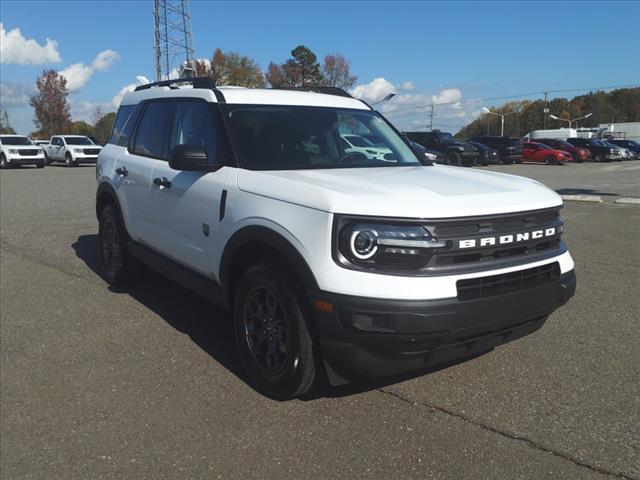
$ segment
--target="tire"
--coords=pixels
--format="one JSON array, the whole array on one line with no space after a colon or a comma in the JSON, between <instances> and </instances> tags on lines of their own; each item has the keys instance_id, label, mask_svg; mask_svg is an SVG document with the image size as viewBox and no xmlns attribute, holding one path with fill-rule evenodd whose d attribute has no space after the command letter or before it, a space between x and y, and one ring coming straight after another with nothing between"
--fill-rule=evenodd
<instances>
[{"instance_id":1,"label":"tire","mask_svg":"<svg viewBox=\"0 0 640 480\"><path fill-rule=\"evenodd\" d=\"M239 354L251 385L256 390L274 399L285 400L302 396L309 393L316 386L319 375L318 362L311 333L306 320L311 316L305 295L296 287L300 283L276 260L267 260L252 265L244 272L237 286L234 304L234 334Z\"/></svg>"},{"instance_id":2,"label":"tire","mask_svg":"<svg viewBox=\"0 0 640 480\"><path fill-rule=\"evenodd\" d=\"M65 165L67 168L75 166L75 162L74 162L72 157L71 154L67 153L65 156Z\"/></svg>"},{"instance_id":3,"label":"tire","mask_svg":"<svg viewBox=\"0 0 640 480\"><path fill-rule=\"evenodd\" d=\"M8 163L4 154L0 154L0 169L5 169L9 168L9 167Z\"/></svg>"},{"instance_id":4,"label":"tire","mask_svg":"<svg viewBox=\"0 0 640 480\"><path fill-rule=\"evenodd\" d=\"M574 163L580 163L581 161L578 156L574 153L571 153L572 158Z\"/></svg>"},{"instance_id":5,"label":"tire","mask_svg":"<svg viewBox=\"0 0 640 480\"><path fill-rule=\"evenodd\" d=\"M99 249L98 254L104 278L110 285L123 285L132 283L138 279L141 268L139 263L128 253L126 245L127 235L124 230L118 210L113 204L107 204L101 211L99 219L98 247Z\"/></svg>"},{"instance_id":6,"label":"tire","mask_svg":"<svg viewBox=\"0 0 640 480\"><path fill-rule=\"evenodd\" d=\"M41 169L45 167L45 160L41 160L43 161L39 161L36 165L37 168Z\"/></svg>"},{"instance_id":7,"label":"tire","mask_svg":"<svg viewBox=\"0 0 640 480\"><path fill-rule=\"evenodd\" d=\"M513 163L513 160L508 158L504 158L501 154L500 159L501 163L503 163L505 165L509 165Z\"/></svg>"},{"instance_id":8,"label":"tire","mask_svg":"<svg viewBox=\"0 0 640 480\"><path fill-rule=\"evenodd\" d=\"M457 166L461 165L462 160L461 155L454 151L448 151L446 155L446 164L453 166Z\"/></svg>"},{"instance_id":9,"label":"tire","mask_svg":"<svg viewBox=\"0 0 640 480\"><path fill-rule=\"evenodd\" d=\"M600 163L604 162L605 158L603 153L596 153L594 157L596 162Z\"/></svg>"},{"instance_id":10,"label":"tire","mask_svg":"<svg viewBox=\"0 0 640 480\"><path fill-rule=\"evenodd\" d=\"M552 165L556 163L557 163L555 159L556 158L551 155L548 155L545 159L545 163L548 165Z\"/></svg>"},{"instance_id":11,"label":"tire","mask_svg":"<svg viewBox=\"0 0 640 480\"><path fill-rule=\"evenodd\" d=\"M45 160L45 165L49 166L50 164L51 166L52 161L48 156L45 150L44 154Z\"/></svg>"}]
</instances>

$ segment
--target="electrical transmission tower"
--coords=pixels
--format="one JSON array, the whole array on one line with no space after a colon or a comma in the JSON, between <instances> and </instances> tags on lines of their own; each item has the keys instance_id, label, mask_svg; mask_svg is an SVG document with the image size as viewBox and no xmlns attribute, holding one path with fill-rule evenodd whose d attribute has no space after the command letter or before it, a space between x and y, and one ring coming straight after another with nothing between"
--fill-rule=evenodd
<instances>
[{"instance_id":1,"label":"electrical transmission tower","mask_svg":"<svg viewBox=\"0 0 640 480\"><path fill-rule=\"evenodd\" d=\"M172 71L177 70L180 76L190 76L193 70L193 62L194 51L192 43L191 24L191 17L189 7L189 0L154 0L153 5L155 44L156 80L168 79Z\"/></svg>"}]
</instances>

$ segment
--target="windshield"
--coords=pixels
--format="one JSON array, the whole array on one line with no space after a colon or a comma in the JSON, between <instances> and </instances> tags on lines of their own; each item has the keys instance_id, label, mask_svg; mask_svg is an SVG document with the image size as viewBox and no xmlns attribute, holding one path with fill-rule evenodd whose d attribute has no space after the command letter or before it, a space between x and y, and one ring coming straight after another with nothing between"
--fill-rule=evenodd
<instances>
[{"instance_id":1,"label":"windshield","mask_svg":"<svg viewBox=\"0 0 640 480\"><path fill-rule=\"evenodd\" d=\"M441 142L453 142L455 141L453 137L450 133L442 133L441 132L440 137Z\"/></svg>"},{"instance_id":2,"label":"windshield","mask_svg":"<svg viewBox=\"0 0 640 480\"><path fill-rule=\"evenodd\" d=\"M68 145L94 145L89 138L85 137L64 137L67 144Z\"/></svg>"},{"instance_id":3,"label":"windshield","mask_svg":"<svg viewBox=\"0 0 640 480\"><path fill-rule=\"evenodd\" d=\"M0 140L4 145L28 146L34 144L26 137L18 136L11 136L7 137L1 137Z\"/></svg>"},{"instance_id":4,"label":"windshield","mask_svg":"<svg viewBox=\"0 0 640 480\"><path fill-rule=\"evenodd\" d=\"M423 164L397 133L375 111L301 106L262 106L228 105L226 109L231 135L241 167L256 170L280 170L406 166ZM375 145L365 137L377 139Z\"/></svg>"}]
</instances>

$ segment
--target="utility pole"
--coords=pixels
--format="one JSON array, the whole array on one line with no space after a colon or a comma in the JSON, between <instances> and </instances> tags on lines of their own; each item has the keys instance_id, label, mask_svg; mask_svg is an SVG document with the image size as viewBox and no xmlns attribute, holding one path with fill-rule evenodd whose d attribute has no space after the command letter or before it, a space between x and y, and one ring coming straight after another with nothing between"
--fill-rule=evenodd
<instances>
[{"instance_id":1,"label":"utility pole","mask_svg":"<svg viewBox=\"0 0 640 480\"><path fill-rule=\"evenodd\" d=\"M429 122L429 130L432 131L433 131L433 127L434 111L434 105L432 104L430 105Z\"/></svg>"},{"instance_id":2,"label":"utility pole","mask_svg":"<svg viewBox=\"0 0 640 480\"><path fill-rule=\"evenodd\" d=\"M544 91L544 100L543 119L543 129L547 129L547 116L549 112L548 104L547 102L547 98L548 92Z\"/></svg>"}]
</instances>

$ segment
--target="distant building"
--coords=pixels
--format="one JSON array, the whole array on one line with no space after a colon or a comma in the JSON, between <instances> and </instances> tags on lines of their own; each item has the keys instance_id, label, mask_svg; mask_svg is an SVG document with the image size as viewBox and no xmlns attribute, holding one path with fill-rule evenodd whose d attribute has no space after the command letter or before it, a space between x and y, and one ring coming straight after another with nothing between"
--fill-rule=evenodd
<instances>
[{"instance_id":1,"label":"distant building","mask_svg":"<svg viewBox=\"0 0 640 480\"><path fill-rule=\"evenodd\" d=\"M599 127L605 130L604 135L612 135L614 138L631 140L640 141L640 122L625 122L621 123L614 123L600 124Z\"/></svg>"}]
</instances>

